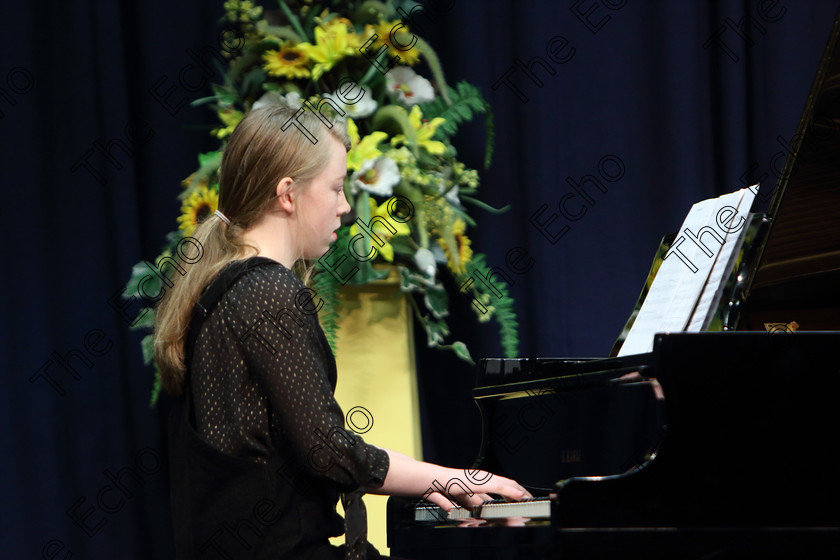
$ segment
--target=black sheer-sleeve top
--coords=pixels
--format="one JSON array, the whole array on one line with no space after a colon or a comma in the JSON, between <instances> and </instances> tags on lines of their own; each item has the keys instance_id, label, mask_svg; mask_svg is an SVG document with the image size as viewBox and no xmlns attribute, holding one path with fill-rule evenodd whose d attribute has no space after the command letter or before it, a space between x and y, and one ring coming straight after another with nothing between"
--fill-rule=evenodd
<instances>
[{"instance_id":1,"label":"black sheer-sleeve top","mask_svg":"<svg viewBox=\"0 0 840 560\"><path fill-rule=\"evenodd\" d=\"M305 287L298 277L280 263L255 268L243 275L227 290L217 306L205 321L196 342L191 367L191 379L195 405L196 430L204 441L224 454L264 464L274 457L292 458L308 473L341 491L382 486L389 466L389 458L384 450L364 442L362 438L346 429L342 411L335 399L336 367L334 358L317 318L317 294Z\"/></svg>"}]
</instances>

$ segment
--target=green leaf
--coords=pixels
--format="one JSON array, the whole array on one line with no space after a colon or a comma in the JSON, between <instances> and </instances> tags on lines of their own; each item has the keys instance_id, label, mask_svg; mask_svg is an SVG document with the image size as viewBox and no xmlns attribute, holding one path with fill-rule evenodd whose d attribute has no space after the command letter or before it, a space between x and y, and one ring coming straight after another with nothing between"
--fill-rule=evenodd
<instances>
[{"instance_id":1,"label":"green leaf","mask_svg":"<svg viewBox=\"0 0 840 560\"><path fill-rule=\"evenodd\" d=\"M239 97L235 90L232 88L215 84L211 84L211 87L219 104L223 106L229 106L234 104Z\"/></svg>"},{"instance_id":2,"label":"green leaf","mask_svg":"<svg viewBox=\"0 0 840 560\"><path fill-rule=\"evenodd\" d=\"M496 281L492 284L496 291L491 291L484 282L474 282L470 289L477 300L486 301L486 313L472 305L480 319L487 314L494 319L499 328L500 340L505 357L516 357L518 353L518 321L513 307L514 301L509 295L507 282ZM476 253L467 265L467 273L458 279L460 284L477 271L485 277L490 267L485 262L486 257L482 254Z\"/></svg>"},{"instance_id":3,"label":"green leaf","mask_svg":"<svg viewBox=\"0 0 840 560\"><path fill-rule=\"evenodd\" d=\"M449 329L445 321L441 320L435 320L428 316L423 316L420 319L423 326L427 334L428 347L434 347L440 345L450 333Z\"/></svg>"},{"instance_id":4,"label":"green leaf","mask_svg":"<svg viewBox=\"0 0 840 560\"><path fill-rule=\"evenodd\" d=\"M469 202L475 205L484 210L493 214L501 214L508 211L510 209L510 205L506 205L498 209L493 207L488 204L473 197L468 196L462 194L458 195L461 200Z\"/></svg>"},{"instance_id":5,"label":"green leaf","mask_svg":"<svg viewBox=\"0 0 840 560\"><path fill-rule=\"evenodd\" d=\"M436 319L446 318L449 314L449 302L447 292L440 283L432 286L427 286L425 291L424 300L425 305Z\"/></svg>"},{"instance_id":6,"label":"green leaf","mask_svg":"<svg viewBox=\"0 0 840 560\"><path fill-rule=\"evenodd\" d=\"M277 26L271 25L265 20L261 20L256 23L256 29L261 33L275 36L281 39L289 40L296 44L298 43L305 42L301 36L293 30L291 26Z\"/></svg>"},{"instance_id":7,"label":"green leaf","mask_svg":"<svg viewBox=\"0 0 840 560\"><path fill-rule=\"evenodd\" d=\"M391 136L398 134L404 134L413 151L417 152L417 143L416 132L408 118L408 114L404 108L396 105L386 105L379 108L373 116L372 121L373 127L377 130L390 131L394 133Z\"/></svg>"},{"instance_id":8,"label":"green leaf","mask_svg":"<svg viewBox=\"0 0 840 560\"><path fill-rule=\"evenodd\" d=\"M440 345L439 348L452 350L460 359L473 365L475 364L465 343L460 341L456 341L449 345Z\"/></svg>"},{"instance_id":9,"label":"green leaf","mask_svg":"<svg viewBox=\"0 0 840 560\"><path fill-rule=\"evenodd\" d=\"M159 293L161 288L161 281L158 275L153 273L145 261L133 265L132 274L126 286L126 291L122 296L127 299L132 296L136 296L139 292L139 283L146 275L151 279L144 284L144 291L150 295Z\"/></svg>"},{"instance_id":10,"label":"green leaf","mask_svg":"<svg viewBox=\"0 0 840 560\"><path fill-rule=\"evenodd\" d=\"M218 166L220 163L222 155L222 151L218 150L213 152L201 153L198 156L198 160L200 167L211 166L209 165Z\"/></svg>"},{"instance_id":11,"label":"green leaf","mask_svg":"<svg viewBox=\"0 0 840 560\"><path fill-rule=\"evenodd\" d=\"M456 84L456 90L450 87L448 91L451 104L445 99L439 98L419 105L424 117L428 119L439 117L445 119L436 131L435 138L444 139L455 134L461 124L472 120L475 115L481 113L485 114L485 126L487 134L487 142L485 148L485 167L489 166L492 157L493 143L495 137L494 122L490 106L483 97L477 88L464 80Z\"/></svg>"},{"instance_id":12,"label":"green leaf","mask_svg":"<svg viewBox=\"0 0 840 560\"><path fill-rule=\"evenodd\" d=\"M434 287L436 284L425 276L412 270L405 266L398 266L398 272L400 276L400 289L404 292L424 292L430 287Z\"/></svg>"},{"instance_id":13,"label":"green leaf","mask_svg":"<svg viewBox=\"0 0 840 560\"><path fill-rule=\"evenodd\" d=\"M340 304L339 295L339 282L332 274L321 267L320 261L316 261L315 272L312 283L312 289L317 293L312 299L317 303L323 302L323 306L319 310L318 314L320 323L329 344L335 355L338 333L338 309Z\"/></svg>"},{"instance_id":14,"label":"green leaf","mask_svg":"<svg viewBox=\"0 0 840 560\"><path fill-rule=\"evenodd\" d=\"M259 89L262 83L266 81L267 76L266 73L262 67L258 67L253 69L246 74L242 83L241 90L246 97L253 91Z\"/></svg>"},{"instance_id":15,"label":"green leaf","mask_svg":"<svg viewBox=\"0 0 840 560\"><path fill-rule=\"evenodd\" d=\"M398 266L398 272L400 279L400 290L407 293L417 291L422 291L424 288L423 283L418 281L417 275L413 274L409 269L403 266Z\"/></svg>"},{"instance_id":16,"label":"green leaf","mask_svg":"<svg viewBox=\"0 0 840 560\"><path fill-rule=\"evenodd\" d=\"M150 408L153 408L158 402L161 390L162 388L161 375L156 363L154 366L154 379L153 386L150 398Z\"/></svg>"},{"instance_id":17,"label":"green leaf","mask_svg":"<svg viewBox=\"0 0 840 560\"><path fill-rule=\"evenodd\" d=\"M280 0L280 7L290 22L291 26L300 37L308 41L307 35L301 26L299 18L290 10L285 1Z\"/></svg>"},{"instance_id":18,"label":"green leaf","mask_svg":"<svg viewBox=\"0 0 840 560\"><path fill-rule=\"evenodd\" d=\"M386 278L390 272L388 269L384 269L378 270L372 267L372 260L357 263L359 270L349 279L348 283L354 285L361 285L369 283L375 280L380 280ZM352 256L350 258L354 260Z\"/></svg>"},{"instance_id":19,"label":"green leaf","mask_svg":"<svg viewBox=\"0 0 840 560\"><path fill-rule=\"evenodd\" d=\"M214 96L205 97L197 99L191 102L190 101L190 106L195 107L211 102L218 102L218 98L214 94Z\"/></svg>"},{"instance_id":20,"label":"green leaf","mask_svg":"<svg viewBox=\"0 0 840 560\"><path fill-rule=\"evenodd\" d=\"M416 247L410 236L404 235L398 235L390 238L390 243L396 254L413 257L416 252Z\"/></svg>"},{"instance_id":21,"label":"green leaf","mask_svg":"<svg viewBox=\"0 0 840 560\"><path fill-rule=\"evenodd\" d=\"M199 155L199 169L193 173L190 183L187 188L183 190L179 196L181 200L188 198L201 182L206 182L209 184L213 175L218 172L222 159L223 151L217 151Z\"/></svg>"},{"instance_id":22,"label":"green leaf","mask_svg":"<svg viewBox=\"0 0 840 560\"><path fill-rule=\"evenodd\" d=\"M141 346L144 364L148 365L152 363L154 359L154 338L152 334L149 334L141 340Z\"/></svg>"},{"instance_id":23,"label":"green leaf","mask_svg":"<svg viewBox=\"0 0 840 560\"><path fill-rule=\"evenodd\" d=\"M415 46L425 59L432 73L442 97L445 102L450 105L453 103L448 92L452 90L446 83L443 72L442 66L436 53L428 43L415 35L417 42Z\"/></svg>"},{"instance_id":24,"label":"green leaf","mask_svg":"<svg viewBox=\"0 0 840 560\"><path fill-rule=\"evenodd\" d=\"M492 157L494 152L495 130L495 118L490 107L489 103L486 103L485 124L486 138L485 149L484 170L488 169L492 161Z\"/></svg>"}]
</instances>

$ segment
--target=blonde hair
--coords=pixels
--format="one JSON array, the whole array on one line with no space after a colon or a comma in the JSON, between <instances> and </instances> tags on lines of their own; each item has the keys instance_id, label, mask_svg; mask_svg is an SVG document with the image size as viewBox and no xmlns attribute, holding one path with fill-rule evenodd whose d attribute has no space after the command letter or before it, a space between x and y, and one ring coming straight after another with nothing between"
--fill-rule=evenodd
<instances>
[{"instance_id":1,"label":"blonde hair","mask_svg":"<svg viewBox=\"0 0 840 560\"><path fill-rule=\"evenodd\" d=\"M199 224L192 237L204 248L201 258L186 269L186 275L167 290L157 305L154 330L154 353L163 388L172 395L180 395L184 385L186 339L193 308L203 290L228 263L257 254L257 249L243 241L242 234L265 213L274 199L278 183L285 177L293 178L297 186L303 188L325 169L329 159L328 137L337 138L349 151L350 145L345 121L329 119L327 125L321 117L308 111L297 114L294 109L276 106L259 108L248 113L233 131L225 147L219 172L219 209L231 222L227 226L218 216L212 215Z\"/></svg>"}]
</instances>

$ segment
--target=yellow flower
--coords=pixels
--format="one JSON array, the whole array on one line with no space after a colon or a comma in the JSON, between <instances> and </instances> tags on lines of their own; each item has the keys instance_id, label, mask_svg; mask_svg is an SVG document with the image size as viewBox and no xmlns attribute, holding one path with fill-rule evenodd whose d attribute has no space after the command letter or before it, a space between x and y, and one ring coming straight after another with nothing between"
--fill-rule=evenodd
<instances>
[{"instance_id":1,"label":"yellow flower","mask_svg":"<svg viewBox=\"0 0 840 560\"><path fill-rule=\"evenodd\" d=\"M209 188L206 186L199 186L183 203L181 209L182 215L178 217L179 228L183 231L184 235L188 236L192 235L196 228L202 221L215 212L218 207L218 192L213 188Z\"/></svg>"},{"instance_id":2,"label":"yellow flower","mask_svg":"<svg viewBox=\"0 0 840 560\"><path fill-rule=\"evenodd\" d=\"M363 138L360 138L357 126L352 118L347 120L348 130L348 134L351 140L351 148L347 155L347 166L349 170L355 171L360 169L365 161L376 158L383 153L376 147L387 138L387 133L380 131L375 131Z\"/></svg>"},{"instance_id":3,"label":"yellow flower","mask_svg":"<svg viewBox=\"0 0 840 560\"><path fill-rule=\"evenodd\" d=\"M453 224L452 228L452 232L457 250L457 254L453 254L450 250L449 244L440 239L438 241L444 252L447 258L449 268L456 274L466 274L466 266L470 261L473 255L471 247L471 241L464 233L466 228L466 224L463 219L457 218Z\"/></svg>"},{"instance_id":4,"label":"yellow flower","mask_svg":"<svg viewBox=\"0 0 840 560\"><path fill-rule=\"evenodd\" d=\"M217 111L218 118L227 126L214 129L210 132L219 139L223 139L231 134L236 126L242 119L245 115L240 111L229 107L229 108Z\"/></svg>"},{"instance_id":5,"label":"yellow flower","mask_svg":"<svg viewBox=\"0 0 840 560\"><path fill-rule=\"evenodd\" d=\"M310 77L310 72L308 68L309 62L309 58L304 50L285 40L277 50L269 50L263 53L262 57L264 62L263 66L269 75L278 77L297 78L306 78Z\"/></svg>"},{"instance_id":6,"label":"yellow flower","mask_svg":"<svg viewBox=\"0 0 840 560\"><path fill-rule=\"evenodd\" d=\"M359 55L358 48L363 45L362 37L355 33L355 29L352 23L349 19L342 17L336 17L327 22L324 26L328 33L332 31L332 27L342 25L347 31L347 43L354 51L354 55Z\"/></svg>"},{"instance_id":7,"label":"yellow flower","mask_svg":"<svg viewBox=\"0 0 840 560\"><path fill-rule=\"evenodd\" d=\"M372 248L379 252L380 256L388 262L393 262L394 254L394 250L389 241L391 237L410 234L410 229L407 223L394 220L387 211L388 201L377 207L376 201L372 198L369 198L371 221L376 215L381 217L397 232L394 233L383 225L374 225L372 232L384 243L381 246L375 237L369 241ZM359 232L359 227L355 222L350 229L350 235L355 237Z\"/></svg>"},{"instance_id":8,"label":"yellow flower","mask_svg":"<svg viewBox=\"0 0 840 560\"><path fill-rule=\"evenodd\" d=\"M334 65L346 57L358 53L357 49L353 46L359 43L354 33L348 31L348 21L342 18L335 18L325 25L320 25L314 29L316 44L301 43L296 47L316 63L312 70L312 80L317 80L326 72L332 69Z\"/></svg>"},{"instance_id":9,"label":"yellow flower","mask_svg":"<svg viewBox=\"0 0 840 560\"><path fill-rule=\"evenodd\" d=\"M419 61L419 50L416 45L410 46L412 43L412 35L409 31L407 26L399 27L395 35L396 43L402 48L398 49L391 40L391 31L402 22L399 19L391 22L381 21L372 27L372 31L378 35L377 40L388 47L388 53L391 57L396 56L400 57L399 63L411 66L415 64ZM379 47L374 45L372 51L376 52Z\"/></svg>"},{"instance_id":10,"label":"yellow flower","mask_svg":"<svg viewBox=\"0 0 840 560\"><path fill-rule=\"evenodd\" d=\"M431 155L439 155L443 154L446 148L445 144L439 141L431 140L437 129L446 120L439 117L434 118L430 121L425 121L422 117L422 113L418 105L414 105L409 115L409 120L416 133L418 145L424 147ZM391 141L392 145L408 144L406 136L401 134L394 137Z\"/></svg>"}]
</instances>

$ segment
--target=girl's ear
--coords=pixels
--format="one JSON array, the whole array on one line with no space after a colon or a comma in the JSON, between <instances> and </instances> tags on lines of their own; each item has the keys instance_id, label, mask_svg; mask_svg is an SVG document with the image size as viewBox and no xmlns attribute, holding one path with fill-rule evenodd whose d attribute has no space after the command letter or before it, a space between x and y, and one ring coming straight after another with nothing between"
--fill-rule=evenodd
<instances>
[{"instance_id":1,"label":"girl's ear","mask_svg":"<svg viewBox=\"0 0 840 560\"><path fill-rule=\"evenodd\" d=\"M295 206L294 202L296 197L292 186L294 182L292 178L288 177L285 177L277 183L275 194L280 208L289 214L293 213Z\"/></svg>"}]
</instances>

